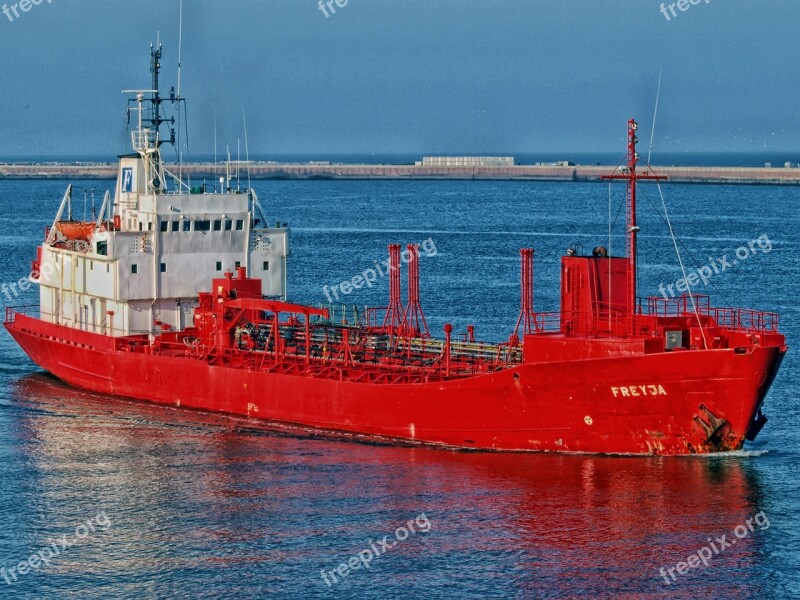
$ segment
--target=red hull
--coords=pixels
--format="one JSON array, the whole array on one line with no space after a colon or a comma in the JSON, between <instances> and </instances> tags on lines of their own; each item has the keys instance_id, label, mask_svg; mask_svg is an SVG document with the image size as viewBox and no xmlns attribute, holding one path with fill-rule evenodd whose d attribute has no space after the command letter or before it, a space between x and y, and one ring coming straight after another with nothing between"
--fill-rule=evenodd
<instances>
[{"instance_id":1,"label":"red hull","mask_svg":"<svg viewBox=\"0 0 800 600\"><path fill-rule=\"evenodd\" d=\"M687 454L740 449L785 353L785 347L756 347L745 353L726 349L520 364L502 371L453 380L408 384L379 384L267 372L212 365L202 360L116 350L116 339L48 323L19 314L5 327L36 364L75 387L164 404L241 415L277 422L292 423L327 430L463 448L496 450L651 454ZM700 421L713 422L713 417L727 422L724 445L712 444Z\"/></svg>"}]
</instances>

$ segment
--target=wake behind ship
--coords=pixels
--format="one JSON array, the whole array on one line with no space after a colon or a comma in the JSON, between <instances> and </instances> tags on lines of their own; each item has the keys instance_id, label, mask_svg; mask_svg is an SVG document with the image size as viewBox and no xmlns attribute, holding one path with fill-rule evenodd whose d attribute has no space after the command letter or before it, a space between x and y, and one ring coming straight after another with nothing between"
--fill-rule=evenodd
<instances>
[{"instance_id":1,"label":"wake behind ship","mask_svg":"<svg viewBox=\"0 0 800 600\"><path fill-rule=\"evenodd\" d=\"M502 344L475 341L473 328L458 335L446 324L441 340L431 336L420 303L418 246L389 245L390 283L388 307L370 309L352 321L332 319L329 310L287 302L286 281L289 229L268 226L255 191L232 189L227 178L216 187L190 186L165 166L160 153L164 105L183 101L172 93L166 100L157 92L161 48L151 49L152 89L136 93L134 109L139 118L131 135L133 154L121 156L113 199L108 192L96 221L72 219L70 186L35 258L32 279L40 286L40 306L7 309L5 327L36 364L71 385L93 391L182 407L223 412L337 432L460 448L495 450L656 454L706 453L739 449L764 427L762 405L787 349L776 315L756 310L712 307L708 297L691 294L672 299L636 296L636 185L640 179L661 179L648 168L639 173L635 120L628 121L628 164L608 176L627 183L627 254L616 258L599 246L589 257L570 250L561 262L561 311L537 314L533 306L533 249L521 249L521 308L513 333ZM401 263L407 263L407 301L401 299Z\"/></svg>"}]
</instances>

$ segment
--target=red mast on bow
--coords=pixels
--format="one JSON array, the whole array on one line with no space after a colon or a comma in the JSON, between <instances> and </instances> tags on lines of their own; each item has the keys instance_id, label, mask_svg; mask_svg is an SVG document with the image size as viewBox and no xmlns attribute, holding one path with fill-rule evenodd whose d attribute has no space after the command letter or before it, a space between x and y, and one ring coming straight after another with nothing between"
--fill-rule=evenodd
<instances>
[{"instance_id":1,"label":"red mast on bow","mask_svg":"<svg viewBox=\"0 0 800 600\"><path fill-rule=\"evenodd\" d=\"M637 289L637 234L639 230L636 220L636 186L638 180L666 180L667 176L660 176L645 172L641 174L637 173L636 167L640 157L636 151L638 123L632 118L628 122L628 155L627 168L620 173L602 176L604 180L628 180L627 201L627 253L628 261L626 305L628 315L633 315L636 311Z\"/></svg>"}]
</instances>

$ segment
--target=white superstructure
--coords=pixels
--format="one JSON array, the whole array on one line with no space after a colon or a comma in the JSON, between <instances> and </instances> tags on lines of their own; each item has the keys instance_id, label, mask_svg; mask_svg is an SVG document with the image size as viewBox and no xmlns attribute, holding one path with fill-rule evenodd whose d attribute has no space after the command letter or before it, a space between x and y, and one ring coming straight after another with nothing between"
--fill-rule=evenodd
<instances>
[{"instance_id":1,"label":"white superstructure","mask_svg":"<svg viewBox=\"0 0 800 600\"><path fill-rule=\"evenodd\" d=\"M267 228L255 192L228 189L207 193L204 186L191 187L168 172L162 163L159 150L159 125L164 122L157 107L162 103L157 91L158 62L154 60L154 90L149 100L139 91L136 96L139 113L138 127L131 133L135 153L121 157L113 200L108 192L96 222L72 221L70 185L54 223L40 250L37 282L40 286L41 318L53 323L114 336L149 333L169 328L182 329L191 325L198 292L211 291L211 280L243 266L250 277L261 279L265 296L285 299L289 230L284 227ZM144 101L154 105L146 119ZM69 218L62 219L66 208Z\"/></svg>"}]
</instances>

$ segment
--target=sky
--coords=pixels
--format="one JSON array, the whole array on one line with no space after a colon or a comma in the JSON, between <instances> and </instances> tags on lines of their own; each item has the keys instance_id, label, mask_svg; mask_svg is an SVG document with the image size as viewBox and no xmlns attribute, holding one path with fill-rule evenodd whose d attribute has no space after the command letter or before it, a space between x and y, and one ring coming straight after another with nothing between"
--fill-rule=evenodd
<instances>
[{"instance_id":1,"label":"sky","mask_svg":"<svg viewBox=\"0 0 800 600\"><path fill-rule=\"evenodd\" d=\"M653 0L342 0L321 11L318 0L183 0L182 93L188 100L188 156L213 154L215 114L218 147L244 145L243 113L246 117L249 152L253 156L301 154L498 154L624 151L625 121L634 116L641 122L642 138L649 143L660 70L663 71L653 152L727 152L794 151L798 149L800 77L796 30L800 22L800 0L683 0L685 12L676 3ZM0 110L0 157L115 156L129 147L125 126L126 99L120 90L149 87L149 45L159 36L164 45L162 93L177 83L179 0L43 0L21 12L18 0L0 0L0 53L3 58Z\"/></svg>"}]
</instances>

